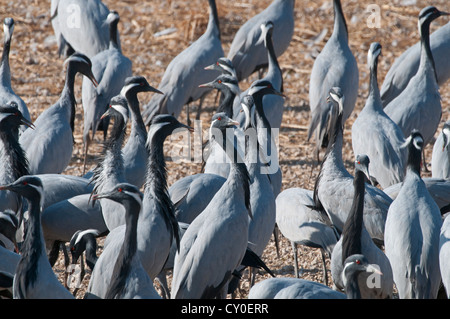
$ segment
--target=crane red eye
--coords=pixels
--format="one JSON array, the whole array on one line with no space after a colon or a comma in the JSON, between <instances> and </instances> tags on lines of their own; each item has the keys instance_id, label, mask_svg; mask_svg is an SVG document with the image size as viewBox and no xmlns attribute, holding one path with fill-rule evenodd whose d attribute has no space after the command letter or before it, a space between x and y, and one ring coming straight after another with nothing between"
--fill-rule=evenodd
<instances>
[{"instance_id":1,"label":"crane red eye","mask_svg":"<svg viewBox=\"0 0 450 319\"><path fill-rule=\"evenodd\" d=\"M356 260L356 264L360 265L361 263L361 261L360 260Z\"/></svg>"},{"instance_id":2,"label":"crane red eye","mask_svg":"<svg viewBox=\"0 0 450 319\"><path fill-rule=\"evenodd\" d=\"M217 60L216 65L219 65L219 62Z\"/></svg>"},{"instance_id":3,"label":"crane red eye","mask_svg":"<svg viewBox=\"0 0 450 319\"><path fill-rule=\"evenodd\" d=\"M218 117L218 120L221 121L221 117Z\"/></svg>"},{"instance_id":4,"label":"crane red eye","mask_svg":"<svg viewBox=\"0 0 450 319\"><path fill-rule=\"evenodd\" d=\"M24 185L28 185L28 182L24 181L23 184Z\"/></svg>"},{"instance_id":5,"label":"crane red eye","mask_svg":"<svg viewBox=\"0 0 450 319\"><path fill-rule=\"evenodd\" d=\"M121 192L122 192L122 188L118 188L118 191Z\"/></svg>"},{"instance_id":6,"label":"crane red eye","mask_svg":"<svg viewBox=\"0 0 450 319\"><path fill-rule=\"evenodd\" d=\"M222 80L218 80L219 85L221 82L222 84Z\"/></svg>"}]
</instances>

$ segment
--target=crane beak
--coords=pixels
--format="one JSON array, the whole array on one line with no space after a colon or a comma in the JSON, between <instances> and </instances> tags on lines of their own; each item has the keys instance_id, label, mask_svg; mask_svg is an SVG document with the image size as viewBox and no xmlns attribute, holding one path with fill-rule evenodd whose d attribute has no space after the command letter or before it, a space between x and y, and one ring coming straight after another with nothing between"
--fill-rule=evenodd
<instances>
[{"instance_id":1,"label":"crane beak","mask_svg":"<svg viewBox=\"0 0 450 319\"><path fill-rule=\"evenodd\" d=\"M368 266L367 264L366 271L371 273L375 273L379 275L383 275L383 274L375 265L371 264L369 264Z\"/></svg>"},{"instance_id":2,"label":"crane beak","mask_svg":"<svg viewBox=\"0 0 450 319\"><path fill-rule=\"evenodd\" d=\"M95 88L99 87L98 86L98 83L94 76L92 75L93 76L88 78L92 81L92 82Z\"/></svg>"},{"instance_id":3,"label":"crane beak","mask_svg":"<svg viewBox=\"0 0 450 319\"><path fill-rule=\"evenodd\" d=\"M227 123L227 126L239 126L240 124L240 123L232 119L229 119Z\"/></svg>"},{"instance_id":4,"label":"crane beak","mask_svg":"<svg viewBox=\"0 0 450 319\"><path fill-rule=\"evenodd\" d=\"M22 117L21 120L21 124L25 125L30 128L33 129L35 129L35 125L30 121L25 118Z\"/></svg>"},{"instance_id":5,"label":"crane beak","mask_svg":"<svg viewBox=\"0 0 450 319\"><path fill-rule=\"evenodd\" d=\"M205 67L204 69L207 70L217 70L216 64L212 64L210 65Z\"/></svg>"},{"instance_id":6,"label":"crane beak","mask_svg":"<svg viewBox=\"0 0 450 319\"><path fill-rule=\"evenodd\" d=\"M185 128L191 132L194 132L194 128L190 126L186 125L182 123L179 123L179 127L181 128Z\"/></svg>"},{"instance_id":7,"label":"crane beak","mask_svg":"<svg viewBox=\"0 0 450 319\"><path fill-rule=\"evenodd\" d=\"M286 95L282 93L277 90L273 89L273 94L280 96L284 98L286 98Z\"/></svg>"},{"instance_id":8,"label":"crane beak","mask_svg":"<svg viewBox=\"0 0 450 319\"><path fill-rule=\"evenodd\" d=\"M111 110L111 106L110 104L106 112L104 113L103 114L100 119L102 120L106 117L111 115L111 111L109 110Z\"/></svg>"},{"instance_id":9,"label":"crane beak","mask_svg":"<svg viewBox=\"0 0 450 319\"><path fill-rule=\"evenodd\" d=\"M147 85L148 92L152 92L163 95L165 94L161 91L149 85Z\"/></svg>"},{"instance_id":10,"label":"crane beak","mask_svg":"<svg viewBox=\"0 0 450 319\"><path fill-rule=\"evenodd\" d=\"M213 86L213 82L207 82L209 83L200 84L199 87L204 88L212 88Z\"/></svg>"},{"instance_id":11,"label":"crane beak","mask_svg":"<svg viewBox=\"0 0 450 319\"><path fill-rule=\"evenodd\" d=\"M94 208L95 203L98 199L103 198L100 194L97 194L91 193L88 200L88 205L92 200L92 205Z\"/></svg>"},{"instance_id":12,"label":"crane beak","mask_svg":"<svg viewBox=\"0 0 450 319\"><path fill-rule=\"evenodd\" d=\"M106 195L104 194L93 194L91 197L92 201L94 202L99 199L104 198L106 198Z\"/></svg>"},{"instance_id":13,"label":"crane beak","mask_svg":"<svg viewBox=\"0 0 450 319\"><path fill-rule=\"evenodd\" d=\"M87 73L86 71L87 74L83 74L86 76L90 79L96 89L98 86L98 84L97 79L96 81L94 74L93 76L92 70L89 69Z\"/></svg>"}]
</instances>

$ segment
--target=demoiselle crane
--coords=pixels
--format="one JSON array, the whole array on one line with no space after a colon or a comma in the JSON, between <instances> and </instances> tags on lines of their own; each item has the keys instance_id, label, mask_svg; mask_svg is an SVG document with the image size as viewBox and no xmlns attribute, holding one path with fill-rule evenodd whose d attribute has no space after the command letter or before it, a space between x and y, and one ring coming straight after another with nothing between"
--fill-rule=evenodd
<instances>
[{"instance_id":1,"label":"demoiselle crane","mask_svg":"<svg viewBox=\"0 0 450 319\"><path fill-rule=\"evenodd\" d=\"M97 82L91 71L92 64L90 60L87 56L77 53L75 53L64 62L67 66L65 84L62 92L57 102L42 112L34 122L35 130L26 130L20 136L19 141L26 153L29 161L30 174L61 173L65 170L72 157L74 139L73 135L76 106L74 91L75 77L78 72L86 76L97 86Z\"/></svg>"},{"instance_id":2,"label":"demoiselle crane","mask_svg":"<svg viewBox=\"0 0 450 319\"><path fill-rule=\"evenodd\" d=\"M261 80L269 81L277 91L283 93L283 76L282 71L278 62L274 46L273 31L274 33L274 25L272 21L267 21L261 24L261 37L258 42L264 42L264 47L266 48L268 57L268 63L267 72ZM283 113L285 96L271 94L263 97L262 106L266 117L271 128L279 129L281 125ZM240 94L240 98L234 100L233 110L234 118L239 122L241 127L243 127L245 121L245 117L240 101L245 96L249 94L250 88Z\"/></svg>"},{"instance_id":3,"label":"demoiselle crane","mask_svg":"<svg viewBox=\"0 0 450 319\"><path fill-rule=\"evenodd\" d=\"M368 51L368 63L370 72L369 95L363 108L352 125L352 146L354 154L366 154L371 160L370 171L372 175L370 178L373 184L373 178L380 185L382 189L392 185L403 181L405 170L407 154L407 150L404 146L405 138L400 127L387 116L383 109L377 82L377 74L378 58L381 53L381 45L377 42L373 42Z\"/></svg>"},{"instance_id":4,"label":"demoiselle crane","mask_svg":"<svg viewBox=\"0 0 450 319\"><path fill-rule=\"evenodd\" d=\"M332 251L339 238L339 235L329 220L319 212L311 208L314 204L313 197L313 191L307 189L296 187L283 190L276 198L276 223L281 234L290 241L292 247L294 259L294 274L298 279L300 276L298 265L298 245L320 249L323 265L323 283L328 286L328 276L326 264L326 257L331 258Z\"/></svg>"},{"instance_id":5,"label":"demoiselle crane","mask_svg":"<svg viewBox=\"0 0 450 319\"><path fill-rule=\"evenodd\" d=\"M224 56L221 40L221 35L218 14L215 0L208 0L210 9L208 25L204 34L175 57L168 65L157 89L164 93L164 95L155 95L144 108L143 115L146 125L149 125L155 114L169 114L178 117L186 104L187 124L190 125L190 119L189 104L200 99L200 107L205 97L210 91L203 88L199 88L199 85L211 81L218 75L204 68L214 63L218 60L217 59Z\"/></svg>"},{"instance_id":6,"label":"demoiselle crane","mask_svg":"<svg viewBox=\"0 0 450 319\"><path fill-rule=\"evenodd\" d=\"M277 57L281 56L289 46L294 32L294 12L295 0L274 0L268 7L245 22L239 29L235 35L231 44L227 57L235 68L238 80L241 81L249 76L253 73L268 65L268 58L267 51L262 41L260 41L262 31L260 26L268 21L272 22L274 26L273 34L274 48Z\"/></svg>"},{"instance_id":7,"label":"demoiselle crane","mask_svg":"<svg viewBox=\"0 0 450 319\"><path fill-rule=\"evenodd\" d=\"M94 194L94 199L107 198L117 202L124 206L126 215L125 234L120 251L114 251L115 259L109 261L113 264L110 284L106 291L95 292L97 297L108 299L161 299L153 285L153 281L143 267L137 249L137 227L143 199L143 195L137 187L128 183L118 183L111 191ZM112 255L104 251L100 256L98 262L101 263L103 258L107 258ZM112 246L108 246L104 249L116 249ZM91 280L95 280L98 278L93 276Z\"/></svg>"},{"instance_id":8,"label":"demoiselle crane","mask_svg":"<svg viewBox=\"0 0 450 319\"><path fill-rule=\"evenodd\" d=\"M441 276L439 268L439 237L442 224L442 220L439 208L429 193L420 175L421 165L421 156L425 142L420 132L414 131L408 139L408 158L406 175L399 194L390 206L386 221L385 232L385 252L392 266L395 283L400 299L435 299L437 295L441 281Z\"/></svg>"},{"instance_id":9,"label":"demoiselle crane","mask_svg":"<svg viewBox=\"0 0 450 319\"><path fill-rule=\"evenodd\" d=\"M319 154L321 149L327 147L332 133L328 127L333 115L333 104L327 101L328 92L334 87L340 87L345 98L343 101L342 125L344 125L347 119L353 111L356 101L359 83L359 72L356 60L348 44L349 39L347 27L340 0L333 0L334 10L334 25L332 34L320 53L315 60L310 77L309 90L310 121L307 134L308 141L315 134L316 156L319 161Z\"/></svg>"},{"instance_id":10,"label":"demoiselle crane","mask_svg":"<svg viewBox=\"0 0 450 319\"><path fill-rule=\"evenodd\" d=\"M450 120L447 120L444 124L442 130L438 136L433 146L432 156L431 161L431 170L433 178L437 178L450 179Z\"/></svg>"},{"instance_id":11,"label":"demoiselle crane","mask_svg":"<svg viewBox=\"0 0 450 319\"><path fill-rule=\"evenodd\" d=\"M261 159L260 145L258 141L258 130L265 129L265 123L267 119L263 111L261 114L262 106L255 103L261 103L260 99L255 100L252 96L248 96L242 99L242 108L245 109L244 114L249 117L245 122L247 124L243 127L245 136L245 155L244 159L248 172L250 180L250 204L252 212L252 216L249 220L249 228L248 235L249 247L258 256L262 256L264 251L275 228L276 216L276 197L270 181L269 175L264 171ZM269 91L266 87L259 87L265 94L269 93L283 95L271 86ZM239 267L237 271L242 272L245 267ZM254 275L251 281L251 285L254 285ZM270 124L267 129L271 129ZM253 119L251 118L253 113Z\"/></svg>"},{"instance_id":12,"label":"demoiselle crane","mask_svg":"<svg viewBox=\"0 0 450 319\"><path fill-rule=\"evenodd\" d=\"M431 142L439 125L442 114L442 109L440 93L436 78L436 65L430 47L430 25L432 21L443 15L448 15L448 13L440 11L435 7L429 6L421 10L418 21L418 27L421 40L421 49L420 64L416 74L412 77L407 86L398 96L385 106L384 110L389 117L401 128L405 137L409 137L414 129L418 130L423 136L425 146Z\"/></svg>"},{"instance_id":13,"label":"demoiselle crane","mask_svg":"<svg viewBox=\"0 0 450 319\"><path fill-rule=\"evenodd\" d=\"M129 111L126 99L122 95L117 95L110 100L110 106L107 111L103 114L101 118L110 117L114 119L114 124L109 137L104 146L104 154L93 171L93 175L91 181L94 185L93 194L105 192L111 189L118 183L126 182L122 150L122 146L125 138L128 119L129 117ZM110 231L115 228L125 223L125 210L124 206L117 202L106 198L99 199L104 220L106 225Z\"/></svg>"},{"instance_id":14,"label":"demoiselle crane","mask_svg":"<svg viewBox=\"0 0 450 319\"><path fill-rule=\"evenodd\" d=\"M363 299L382 299L391 298L393 295L394 284L392 270L389 260L384 253L373 241L366 229L363 221L364 213L365 190L369 176L369 159L367 155L357 154L355 161L355 176L353 180L354 197L346 220L343 227L340 239L336 244L332 252L331 259L331 272L333 279L333 286L344 291L345 287L343 273L345 266L345 260L350 256L356 254L364 254L370 263L375 265L383 275L363 274L359 275L359 286L361 295Z\"/></svg>"},{"instance_id":15,"label":"demoiselle crane","mask_svg":"<svg viewBox=\"0 0 450 319\"><path fill-rule=\"evenodd\" d=\"M204 210L216 193L221 187L228 177L230 161L222 147L217 141L208 141L207 153L203 173L187 176L177 180L170 186L169 191L170 196L176 208L176 216L178 221L190 224L198 214ZM228 117L233 118L233 101L239 90L238 84L236 78L229 74L222 74L212 81L201 84L200 87L209 87L219 90L222 94L223 98L216 112L224 112Z\"/></svg>"},{"instance_id":16,"label":"demoiselle crane","mask_svg":"<svg viewBox=\"0 0 450 319\"><path fill-rule=\"evenodd\" d=\"M23 175L29 175L29 170L28 161L24 152L18 141L19 129L20 125L25 125L31 128L35 128L31 122L24 118L20 111L14 106L10 105L6 106L0 106L0 140L1 148L0 152L2 160L0 164L0 184L8 184L13 182ZM17 193L10 191L0 191L0 210L3 211L9 209L20 215L22 205L22 199Z\"/></svg>"},{"instance_id":17,"label":"demoiselle crane","mask_svg":"<svg viewBox=\"0 0 450 319\"><path fill-rule=\"evenodd\" d=\"M363 274L381 274L376 265L369 264L367 259L364 255L356 254L349 257L345 260L343 276L346 284L345 293L334 290L327 286L318 282L295 278L271 278L261 281L251 288L248 298L251 299L362 299L358 278Z\"/></svg>"},{"instance_id":18,"label":"demoiselle crane","mask_svg":"<svg viewBox=\"0 0 450 319\"><path fill-rule=\"evenodd\" d=\"M3 50L0 65L0 105L4 105L10 103L11 101L16 103L16 106L22 114L26 120L31 121L31 119L28 108L26 104L20 96L15 93L12 87L11 78L11 71L9 57L11 46L11 42L15 23L13 18L8 17L5 18L3 23L4 37ZM27 128L23 126L20 131L21 132Z\"/></svg>"},{"instance_id":19,"label":"demoiselle crane","mask_svg":"<svg viewBox=\"0 0 450 319\"><path fill-rule=\"evenodd\" d=\"M40 218L41 211L40 204L42 193L42 185L39 178L31 176L23 176L14 182L9 184L0 186L2 190L7 189L18 193L26 198L29 203L29 217L24 244L21 250L21 258L17 266L14 277L13 290L13 298L18 299L73 299L72 295L58 280L48 260L44 243Z\"/></svg>"},{"instance_id":20,"label":"demoiselle crane","mask_svg":"<svg viewBox=\"0 0 450 319\"><path fill-rule=\"evenodd\" d=\"M336 87L329 91L330 100L334 101L334 110L335 114L331 117L335 120L331 123L330 136L330 142L322 162L319 174L315 182L313 199L315 203L315 208L321 211L325 211L338 231L341 232L351 207L354 195L353 182L353 176L349 173L345 167L342 156L343 138L343 127L342 118L344 96L340 88ZM365 188L364 213L364 224L372 239L381 242L384 240L384 227L388 209L392 199L380 189L368 184Z\"/></svg>"},{"instance_id":21,"label":"demoiselle crane","mask_svg":"<svg viewBox=\"0 0 450 319\"><path fill-rule=\"evenodd\" d=\"M174 117L170 115L157 115L153 120L148 134L147 145L150 154L147 166L145 187L141 214L138 221L137 236L138 251L142 264L152 280L160 273L168 257L173 240L179 243L179 227L174 214L174 208L167 191L167 174L163 148L165 139L176 130L193 129L181 123ZM91 280L88 289L89 294L106 291L112 278L104 274L112 274L113 265L111 261L115 259L123 243L125 234L125 225L121 225L112 230L105 239L103 255L108 251L109 258L106 256L96 263L91 278L98 277L95 281Z\"/></svg>"},{"instance_id":22,"label":"demoiselle crane","mask_svg":"<svg viewBox=\"0 0 450 319\"><path fill-rule=\"evenodd\" d=\"M226 294L226 288L234 270L238 268L245 254L248 243L249 214L251 217L250 198L250 182L248 172L242 158L238 160L239 155L236 150L233 142L227 139L226 129L238 124L223 113L214 114L210 130L210 138L219 139L232 160L230 172L227 180L213 198L205 210L198 215L189 226L181 239L179 252L175 256L171 294L171 299L202 298L224 298ZM233 147L226 145L231 142Z\"/></svg>"},{"instance_id":23,"label":"demoiselle crane","mask_svg":"<svg viewBox=\"0 0 450 319\"><path fill-rule=\"evenodd\" d=\"M421 43L419 41L405 51L398 57L397 57L387 73L381 87L381 97L383 105L385 106L391 102L395 97L401 93L408 84L411 78L416 74L420 64L421 48ZM439 86L443 86L450 77L450 62L447 57L447 53L450 48L450 22L448 22L430 35L430 46L434 61L439 66L436 70L437 82Z\"/></svg>"},{"instance_id":24,"label":"demoiselle crane","mask_svg":"<svg viewBox=\"0 0 450 319\"><path fill-rule=\"evenodd\" d=\"M126 144L123 146L122 151L124 163L125 177L127 182L137 186L138 187L142 187L145 182L145 176L142 172L146 170L149 154L145 144L148 136L146 128L141 114L140 105L138 98L138 93L149 92L159 94L163 94L162 92L151 86L145 78L141 76L133 76L126 79L120 94L126 98L131 115L131 130Z\"/></svg>"},{"instance_id":25,"label":"demoiselle crane","mask_svg":"<svg viewBox=\"0 0 450 319\"><path fill-rule=\"evenodd\" d=\"M84 143L84 163L83 174L86 166L86 158L89 147L98 129L102 129L105 140L106 139L109 121L109 118L99 119L108 108L111 98L119 94L124 84L125 79L132 75L132 61L122 53L117 37L117 29L120 18L116 11L112 11L108 14L106 22L108 23L110 31L110 41L108 49L100 52L91 58L92 66L92 72L99 85L94 85L87 77L83 78L82 89L82 100L84 115L83 141Z\"/></svg>"},{"instance_id":26,"label":"demoiselle crane","mask_svg":"<svg viewBox=\"0 0 450 319\"><path fill-rule=\"evenodd\" d=\"M110 11L106 5L100 0L91 0L87 1L79 0L72 0L66 1L56 0L52 0L50 9L52 26L55 34L58 47L59 55L67 57L71 55L75 52L80 52L91 58L100 52L107 49L109 45L110 35L108 25L106 21Z\"/></svg>"}]
</instances>

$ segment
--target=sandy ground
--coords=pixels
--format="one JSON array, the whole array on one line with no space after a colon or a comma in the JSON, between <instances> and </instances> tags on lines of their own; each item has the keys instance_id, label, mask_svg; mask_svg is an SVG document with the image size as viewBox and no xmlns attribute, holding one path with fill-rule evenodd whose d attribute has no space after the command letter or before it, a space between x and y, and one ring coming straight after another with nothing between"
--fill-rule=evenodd
<instances>
[{"instance_id":1,"label":"sandy ground","mask_svg":"<svg viewBox=\"0 0 450 319\"><path fill-rule=\"evenodd\" d=\"M322 48L332 31L333 23L332 0L311 1L297 0L295 4L295 29L290 48L278 59L284 74L286 101L279 141L280 164L283 172L283 189L298 187L312 189L319 169L313 154L314 145L306 140L307 127L310 115L308 103L309 77L315 57ZM208 17L207 0L175 1L164 0L120 1L104 0L109 8L118 11L121 17L119 28L123 51L133 62L133 74L145 76L151 85L157 86L169 62L179 53L202 34L206 27ZM10 58L13 88L27 103L33 119L58 99L64 84L63 58L58 57L56 43L50 21L50 0L20 1L0 0L1 18L12 16L16 22ZM359 94L355 109L345 126L343 156L348 169L352 172L351 125L364 105L368 88L368 69L366 65L367 50L371 42L378 41L384 46L378 69L380 85L393 62L403 51L418 40L417 17L421 8L432 4L443 10L450 11L447 0L424 1L404 0L378 1L341 1L347 21L350 46L358 61L360 76ZM248 18L259 12L269 4L269 0L217 1L223 47L226 54L236 31ZM292 248L289 242L280 234L280 247L278 256L272 237L262 258L277 276L294 276ZM81 101L81 75L76 80L76 95L78 103L76 119L75 148L72 161L64 174L82 175L82 139L83 117ZM321 282L323 273L320 251L305 247L299 247L299 266L303 269L302 278ZM168 162L169 185L181 177L200 172L201 166L197 163L178 163ZM210 94L200 118L205 128L215 109L215 94ZM442 123L449 118L449 83L440 88L443 109ZM99 133L88 160L89 167L93 167L101 151L101 137ZM372 6L379 10L380 26L372 29L368 20ZM250 284L245 275L236 298L246 298ZM432 31L449 21L444 16L431 24ZM256 74L241 83L241 89L245 89L257 78ZM55 270L62 279L63 263L61 258L55 266ZM155 33L174 27L174 32L155 38ZM432 144L426 147L427 163L431 161ZM89 276L89 271L77 296L81 298ZM260 281L270 276L260 271L255 280ZM141 94L141 104L147 103L151 95ZM187 115L183 112L179 118L184 122ZM423 177L430 175L424 171Z\"/></svg>"}]
</instances>

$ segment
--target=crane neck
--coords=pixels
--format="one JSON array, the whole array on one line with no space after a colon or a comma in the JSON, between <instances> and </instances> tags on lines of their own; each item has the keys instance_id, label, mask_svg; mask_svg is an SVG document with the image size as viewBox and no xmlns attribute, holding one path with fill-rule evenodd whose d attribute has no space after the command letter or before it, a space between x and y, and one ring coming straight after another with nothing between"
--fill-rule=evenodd
<instances>
[{"instance_id":1,"label":"crane neck","mask_svg":"<svg viewBox=\"0 0 450 319\"><path fill-rule=\"evenodd\" d=\"M0 129L0 138L3 143L3 146L0 150L1 158L3 158L2 163L5 168L1 170L10 175L8 183L16 180L20 177L25 175L29 175L28 160L24 151L18 139L18 129L13 130L9 129Z\"/></svg>"},{"instance_id":2,"label":"crane neck","mask_svg":"<svg viewBox=\"0 0 450 319\"><path fill-rule=\"evenodd\" d=\"M378 99L381 101L380 93L377 78L378 57L372 59L371 65L369 66L370 70L369 81L369 96L373 99ZM370 105L380 105L380 103L373 103Z\"/></svg>"},{"instance_id":3,"label":"crane neck","mask_svg":"<svg viewBox=\"0 0 450 319\"><path fill-rule=\"evenodd\" d=\"M120 51L121 51L121 49L118 43L118 24L119 20L118 19L110 23L109 30L109 34L110 38L109 47L111 49L116 49Z\"/></svg>"},{"instance_id":4,"label":"crane neck","mask_svg":"<svg viewBox=\"0 0 450 319\"><path fill-rule=\"evenodd\" d=\"M258 138L257 142L259 151L261 147L264 149L263 155L267 158L260 159L262 164L271 166L274 165L278 165L278 154L275 145L274 137L272 134L272 128L265 114L263 106L263 94L257 94L253 95L255 106L255 118L253 124L256 128ZM276 164L272 161L276 160ZM258 153L261 155L261 152Z\"/></svg>"},{"instance_id":5,"label":"crane neck","mask_svg":"<svg viewBox=\"0 0 450 319\"><path fill-rule=\"evenodd\" d=\"M361 293L358 282L358 277L361 272L359 271L353 271L349 273L343 273L346 277L346 281L345 290L347 298L348 299L361 299Z\"/></svg>"},{"instance_id":6,"label":"crane neck","mask_svg":"<svg viewBox=\"0 0 450 319\"><path fill-rule=\"evenodd\" d=\"M334 27L332 36L336 37L340 40L344 41L348 44L348 31L347 26L342 8L342 6L340 0L333 0L334 14Z\"/></svg>"},{"instance_id":7,"label":"crane neck","mask_svg":"<svg viewBox=\"0 0 450 319\"><path fill-rule=\"evenodd\" d=\"M207 31L214 32L215 35L220 39L221 37L220 26L218 14L217 10L217 6L215 0L208 0L210 9L209 18L207 29Z\"/></svg>"},{"instance_id":8,"label":"crane neck","mask_svg":"<svg viewBox=\"0 0 450 319\"><path fill-rule=\"evenodd\" d=\"M248 170L245 161L245 159L241 157L237 147L237 142L234 134L231 129L220 129L221 133L221 142L223 142L219 144L223 149L230 160L230 172L227 179L230 183L237 183L238 187L243 187L244 196L245 200L245 204L249 212L250 217L251 216L250 205L250 179ZM212 136L218 132L210 131L210 139L212 139Z\"/></svg>"},{"instance_id":9,"label":"crane neck","mask_svg":"<svg viewBox=\"0 0 450 319\"><path fill-rule=\"evenodd\" d=\"M9 58L11 39L5 39L4 46L1 59L0 70L0 85L10 88L11 86L11 76L10 69Z\"/></svg>"},{"instance_id":10,"label":"crane neck","mask_svg":"<svg viewBox=\"0 0 450 319\"><path fill-rule=\"evenodd\" d=\"M89 239L86 242L86 247L85 251L86 257L86 262L88 266L92 271L98 259L98 257L96 253L97 247L96 239L94 235L89 235Z\"/></svg>"},{"instance_id":11,"label":"crane neck","mask_svg":"<svg viewBox=\"0 0 450 319\"><path fill-rule=\"evenodd\" d=\"M221 90L223 98L217 110L217 112L225 112L228 117L233 118L233 103L236 96L235 92L234 94L230 89L223 89L225 90Z\"/></svg>"},{"instance_id":12,"label":"crane neck","mask_svg":"<svg viewBox=\"0 0 450 319\"><path fill-rule=\"evenodd\" d=\"M59 100L61 106L65 106L67 102L68 108L65 108L68 110L70 119L70 125L73 133L74 131L75 114L76 112L75 108L76 104L76 101L74 93L74 88L75 78L77 71L75 67L69 62L67 67L64 87Z\"/></svg>"},{"instance_id":13,"label":"crane neck","mask_svg":"<svg viewBox=\"0 0 450 319\"><path fill-rule=\"evenodd\" d=\"M421 42L421 51L419 67L419 71L423 71L428 70L433 73L433 76L437 83L437 78L435 66L435 63L431 49L430 42L430 25L431 21L426 20L421 23L419 19L419 30Z\"/></svg>"},{"instance_id":14,"label":"crane neck","mask_svg":"<svg viewBox=\"0 0 450 319\"><path fill-rule=\"evenodd\" d=\"M147 147L149 154L149 159L147 163L146 178L144 194L144 201L155 201L155 206L158 208L156 213L160 213L164 220L167 228L170 234L176 241L176 243L178 248L180 239L178 223L175 216L175 209L168 192L167 179L167 171L163 147L166 136L163 136L157 132L156 133L148 135L147 143Z\"/></svg>"},{"instance_id":15,"label":"crane neck","mask_svg":"<svg viewBox=\"0 0 450 319\"><path fill-rule=\"evenodd\" d=\"M74 66L74 65L69 62L67 66L65 81L64 87L61 95L65 97L69 97L72 99L71 100L75 101L74 92L75 77L77 73L78 72Z\"/></svg>"},{"instance_id":16,"label":"crane neck","mask_svg":"<svg viewBox=\"0 0 450 319\"><path fill-rule=\"evenodd\" d=\"M43 236L41 228L41 218L40 199L32 199L34 200L27 199L28 205L29 218L27 223L25 239L21 251L21 260L20 260L16 270L16 278L18 282L22 283L17 289L15 288L14 295L18 294L19 298L25 298L24 291L28 286L33 286L37 279L39 268L39 262L40 258L45 252L43 242ZM26 287L22 286L23 283Z\"/></svg>"},{"instance_id":17,"label":"crane neck","mask_svg":"<svg viewBox=\"0 0 450 319\"><path fill-rule=\"evenodd\" d=\"M270 30L266 33L265 40L265 45L268 51L268 70L267 74L270 75L274 75L278 73L279 76L281 80L280 86L281 87L277 88L281 92L283 92L283 80L281 72L281 69L277 58L273 44L272 35L272 30Z\"/></svg>"},{"instance_id":18,"label":"crane neck","mask_svg":"<svg viewBox=\"0 0 450 319\"><path fill-rule=\"evenodd\" d=\"M339 112L335 109L339 107L334 104L334 109L330 111L336 113L331 120L334 123L331 123L331 127L329 131L330 133L328 147L326 153L324 157L323 162L325 162L329 155L335 158L333 162L343 167L344 166L342 158L343 138L343 126L342 119L343 115L342 112Z\"/></svg>"},{"instance_id":19,"label":"crane neck","mask_svg":"<svg viewBox=\"0 0 450 319\"><path fill-rule=\"evenodd\" d=\"M343 227L342 236L342 264L350 256L354 254L361 254L362 252L361 235L362 237L363 221L364 198L365 188L365 175L361 170L357 170L353 181L354 189L354 195L352 205L346 221Z\"/></svg>"},{"instance_id":20,"label":"crane neck","mask_svg":"<svg viewBox=\"0 0 450 319\"><path fill-rule=\"evenodd\" d=\"M105 296L106 299L110 299L117 298L121 296L126 285L126 281L132 267L132 263L137 251L137 228L139 213L141 207L137 202L126 201L122 204L125 206L126 214L126 223L124 239L123 243L116 260L112 274L116 274L110 284L110 286Z\"/></svg>"},{"instance_id":21,"label":"crane neck","mask_svg":"<svg viewBox=\"0 0 450 319\"><path fill-rule=\"evenodd\" d=\"M114 119L114 124L110 134L111 134L110 138L106 141L106 149L112 151L110 152L116 156L118 155L116 154L121 154L121 149L126 133L126 123L123 117L121 116L116 116ZM120 161L119 157L117 160Z\"/></svg>"},{"instance_id":22,"label":"crane neck","mask_svg":"<svg viewBox=\"0 0 450 319\"><path fill-rule=\"evenodd\" d=\"M131 112L132 122L132 130L136 129L137 130L147 133L146 127L141 114L140 108L140 104L137 96L137 92L132 92L128 91L126 94L126 98Z\"/></svg>"},{"instance_id":23,"label":"crane neck","mask_svg":"<svg viewBox=\"0 0 450 319\"><path fill-rule=\"evenodd\" d=\"M419 176L420 178L421 170L421 161L422 155L420 150L416 149L412 142L408 146L407 168L407 173L410 172Z\"/></svg>"},{"instance_id":24,"label":"crane neck","mask_svg":"<svg viewBox=\"0 0 450 319\"><path fill-rule=\"evenodd\" d=\"M114 119L114 124L109 137L105 143L105 152L102 159L94 169L93 172L92 180L94 184L94 193L97 193L103 186L105 181L111 178L111 176L115 176L119 178L124 173L124 167L122 150L122 146L125 136L126 123L122 116L116 116Z\"/></svg>"}]
</instances>

